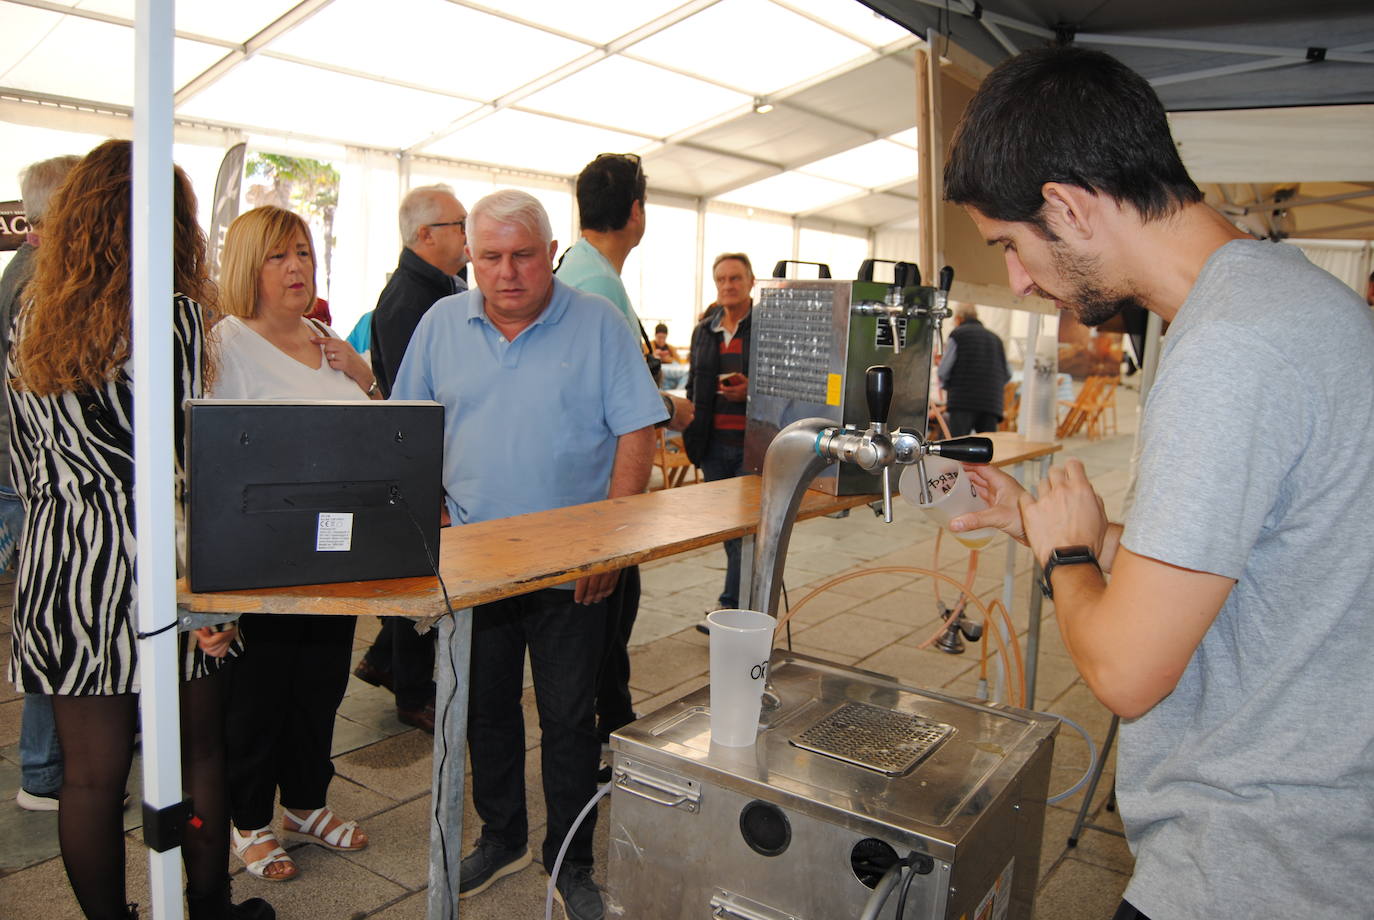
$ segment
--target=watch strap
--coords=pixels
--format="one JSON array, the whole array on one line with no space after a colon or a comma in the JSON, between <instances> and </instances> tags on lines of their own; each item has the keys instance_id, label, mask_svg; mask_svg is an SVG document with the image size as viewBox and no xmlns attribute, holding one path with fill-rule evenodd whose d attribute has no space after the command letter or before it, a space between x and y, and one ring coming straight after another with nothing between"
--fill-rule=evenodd
<instances>
[{"instance_id":1,"label":"watch strap","mask_svg":"<svg viewBox=\"0 0 1374 920\"><path fill-rule=\"evenodd\" d=\"M1056 567L1063 565L1086 564L1090 563L1101 572L1101 567L1093 551L1085 545L1078 545L1054 548L1041 573L1040 584L1043 595L1047 598L1053 599L1053 591L1050 576Z\"/></svg>"}]
</instances>

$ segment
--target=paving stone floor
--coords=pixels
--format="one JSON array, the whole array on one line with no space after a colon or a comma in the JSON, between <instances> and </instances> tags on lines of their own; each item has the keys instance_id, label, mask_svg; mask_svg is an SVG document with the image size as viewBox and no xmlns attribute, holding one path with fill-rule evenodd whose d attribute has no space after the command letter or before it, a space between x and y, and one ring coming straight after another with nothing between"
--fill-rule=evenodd
<instances>
[{"instance_id":1,"label":"paving stone floor","mask_svg":"<svg viewBox=\"0 0 1374 920\"><path fill-rule=\"evenodd\" d=\"M282 920L422 920L426 913L428 817L431 810L431 739L396 722L389 695L352 679L336 723L334 746L336 771L329 802L338 814L358 819L373 841L366 850L345 855L302 843L289 848L303 871L294 882L273 884L249 878L234 861L236 898L258 895L270 899ZM791 623L794 649L893 676L908 684L972 696L978 689L978 645L961 657L918 647L939 621L929 580L903 573L862 576L836 585L803 604ZM638 711L647 713L707 683L707 643L692 627L714 603L724 572L724 555L719 547L708 547L643 566L644 595L632 645L632 686ZM23 812L15 803L21 699L7 682L0 684L0 920L78 920L80 915L59 859L55 814ZM935 530L903 505L894 524L888 526L861 507L844 519L821 519L800 524L793 535L785 579L794 605L833 575L878 566L929 566L933 557ZM1088 829L1075 849L1065 846L1083 792L1047 808L1036 915L1045 920L1104 920L1111 917L1134 864L1122 838ZM1059 640L1052 604L1045 604L1036 708L1072 718L1100 744L1110 719L1077 675ZM1113 516L1118 515L1127 485L1135 416L1133 391L1122 389L1119 434L1099 440L1070 439L1057 463L1072 455L1082 460ZM537 863L460 905L463 920L534 920L544 915L545 872ZM1066 726L1057 737L1051 791L1067 790L1090 765L1088 745ZM529 690L525 700L532 843L543 839L544 811L540 794L537 723ZM147 865L136 806L126 811L129 897L147 903ZM987 601L1000 595L1004 553L986 552L974 590ZM1015 623L1024 647L1030 559L1025 551L1018 553ZM1111 762L1091 808L1092 820L1119 829L1120 821L1103 807L1113 774ZM967 551L944 540L940 570L962 579ZM9 582L0 583L0 649L9 650ZM356 654L360 657L376 630L376 619L364 618L357 627ZM464 819L463 850L474 840L479 826L469 800ZM606 854L606 801L602 801L597 839L598 854ZM139 801L138 762L129 785Z\"/></svg>"}]
</instances>

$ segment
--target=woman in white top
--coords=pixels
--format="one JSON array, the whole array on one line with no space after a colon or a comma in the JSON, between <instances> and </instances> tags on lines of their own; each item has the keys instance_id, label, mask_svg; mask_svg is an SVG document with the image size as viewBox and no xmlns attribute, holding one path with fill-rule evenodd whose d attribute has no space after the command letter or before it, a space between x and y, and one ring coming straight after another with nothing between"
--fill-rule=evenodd
<instances>
[{"instance_id":1,"label":"woman in white top","mask_svg":"<svg viewBox=\"0 0 1374 920\"><path fill-rule=\"evenodd\" d=\"M252 875L274 882L294 878L300 871L271 830L276 789L280 788L284 833L340 851L364 848L369 840L353 821L341 821L325 804L326 793L334 772L330 758L334 720L349 677L355 617L310 615L244 615L239 622L246 649L231 673L227 736L233 847ZM220 369L213 391L214 398L360 400L380 397L370 366L328 326L303 318L315 300L315 256L308 228L298 216L270 205L243 213L231 224L226 235L221 276L221 308L226 315L211 332L219 347ZM346 444L320 444L316 450L347 450Z\"/></svg>"}]
</instances>

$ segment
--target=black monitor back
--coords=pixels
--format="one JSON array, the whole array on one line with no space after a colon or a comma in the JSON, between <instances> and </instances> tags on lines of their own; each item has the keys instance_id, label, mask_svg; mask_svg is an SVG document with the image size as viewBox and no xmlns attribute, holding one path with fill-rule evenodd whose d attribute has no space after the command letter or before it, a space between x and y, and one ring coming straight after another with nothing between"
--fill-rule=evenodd
<instances>
[{"instance_id":1,"label":"black monitor back","mask_svg":"<svg viewBox=\"0 0 1374 920\"><path fill-rule=\"evenodd\" d=\"M187 404L188 540L188 580L192 591L230 590L425 575L434 572L429 558L437 559L441 501L443 407L428 401L371 402L190 400Z\"/></svg>"}]
</instances>

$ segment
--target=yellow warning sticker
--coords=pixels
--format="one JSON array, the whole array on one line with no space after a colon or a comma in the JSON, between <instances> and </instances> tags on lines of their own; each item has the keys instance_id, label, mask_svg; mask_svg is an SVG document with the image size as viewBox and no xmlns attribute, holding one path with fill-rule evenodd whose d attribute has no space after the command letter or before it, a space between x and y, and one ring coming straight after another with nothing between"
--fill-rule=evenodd
<instances>
[{"instance_id":1,"label":"yellow warning sticker","mask_svg":"<svg viewBox=\"0 0 1374 920\"><path fill-rule=\"evenodd\" d=\"M837 406L841 404L842 386L842 376L839 374L832 373L828 375L827 385L826 404L832 406Z\"/></svg>"}]
</instances>

